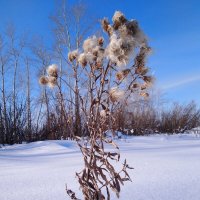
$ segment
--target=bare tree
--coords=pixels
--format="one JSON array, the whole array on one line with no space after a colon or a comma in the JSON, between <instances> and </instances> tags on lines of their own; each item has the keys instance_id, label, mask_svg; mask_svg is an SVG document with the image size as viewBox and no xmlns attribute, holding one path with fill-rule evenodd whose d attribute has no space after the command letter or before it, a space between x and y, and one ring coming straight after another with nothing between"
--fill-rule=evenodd
<instances>
[{"instance_id":1,"label":"bare tree","mask_svg":"<svg viewBox=\"0 0 200 200\"><path fill-rule=\"evenodd\" d=\"M39 38L38 38L34 40L34 44L32 44L31 49L35 58L35 65L39 65L41 69L40 74L45 74L45 66L49 65L51 61L51 55L49 51L45 46L43 41ZM38 129L39 125L39 121L41 120L41 116L42 106L45 105L46 109L46 122L47 124L46 129L46 133L47 135L50 131L50 101L47 89L48 88L42 88L42 94L39 102L41 103L38 116L36 122L37 120L36 129Z\"/></svg>"},{"instance_id":2,"label":"bare tree","mask_svg":"<svg viewBox=\"0 0 200 200\"><path fill-rule=\"evenodd\" d=\"M17 135L16 129L17 131L16 122L17 124L16 117L16 107L17 89L17 74L18 68L20 64L20 60L22 53L23 48L24 50L25 44L25 39L23 36L19 38L16 37L15 29L14 25L11 24L7 26L7 34L9 41L9 52L11 60L11 64L12 64L14 68L13 77L13 89L12 93L13 111L13 129L12 140L16 141Z\"/></svg>"},{"instance_id":3,"label":"bare tree","mask_svg":"<svg viewBox=\"0 0 200 200\"><path fill-rule=\"evenodd\" d=\"M27 82L26 87L27 85L26 92L26 103L27 103L26 107L27 111L26 110L27 114L27 129L28 137L28 141L31 141L32 139L31 134L32 136L32 125L31 110L31 98L30 94L31 96L30 91L30 62L28 57L25 58L26 72Z\"/></svg>"},{"instance_id":4,"label":"bare tree","mask_svg":"<svg viewBox=\"0 0 200 200\"><path fill-rule=\"evenodd\" d=\"M7 110L6 99L5 82L5 69L6 65L8 62L8 55L5 51L5 45L6 45L1 35L0 38L0 56L1 78L1 92L2 96L3 112L2 119L3 125L2 123L3 129L2 133L1 131L2 136L1 136L3 145L6 141L7 143L6 139L8 136L8 132L7 115Z\"/></svg>"},{"instance_id":5,"label":"bare tree","mask_svg":"<svg viewBox=\"0 0 200 200\"><path fill-rule=\"evenodd\" d=\"M183 133L186 131L191 130L191 129L200 125L200 110L199 110L194 102L192 102L190 103L185 105L181 105L178 103L174 103L171 107L166 110L163 110L161 113L161 118L160 122L159 131L163 133L163 132L172 134L175 133Z\"/></svg>"},{"instance_id":6,"label":"bare tree","mask_svg":"<svg viewBox=\"0 0 200 200\"><path fill-rule=\"evenodd\" d=\"M73 127L72 134L77 135L82 135L82 130L81 125L82 127L80 108L80 98L79 100L80 93L80 89L82 85L81 78L81 72L78 68L77 64L72 65L69 61L67 57L68 52L75 48L79 49L83 42L84 36L90 32L88 31L94 30L94 24L96 24L97 20L87 20L92 18L87 16L86 8L84 4L79 2L74 5L70 6L67 1L62 1L62 2L55 16L50 17L54 21L55 49L55 57L59 64L60 63L59 67L60 69L60 79L59 84L60 94L66 91L63 87L63 83L68 91L68 95L65 94L65 102L67 102L70 113L69 120L66 121L71 122L67 125L71 128L71 123L73 123ZM67 74L63 67L67 68ZM64 102L62 105L66 105Z\"/></svg>"}]
</instances>

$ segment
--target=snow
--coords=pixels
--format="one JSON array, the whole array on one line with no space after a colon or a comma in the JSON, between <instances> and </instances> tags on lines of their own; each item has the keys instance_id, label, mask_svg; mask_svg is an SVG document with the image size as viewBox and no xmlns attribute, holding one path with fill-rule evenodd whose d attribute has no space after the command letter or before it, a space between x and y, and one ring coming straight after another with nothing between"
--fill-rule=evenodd
<instances>
[{"instance_id":1,"label":"snow","mask_svg":"<svg viewBox=\"0 0 200 200\"><path fill-rule=\"evenodd\" d=\"M133 182L127 182L123 188L119 199L126 200L200 200L200 138L192 134L183 134L181 135L156 135L148 136L126 137L116 140L120 147L122 160L127 157L128 164L135 169L129 171ZM67 183L69 188L75 191L79 197L81 196L75 176L75 171L80 171L83 164L79 150L73 141L63 141L44 141L18 145L6 146L0 149L0 200L57 200L64 200L69 199L65 190L65 184ZM114 194L111 200L117 200Z\"/></svg>"},{"instance_id":2,"label":"snow","mask_svg":"<svg viewBox=\"0 0 200 200\"><path fill-rule=\"evenodd\" d=\"M196 136L200 136L200 126L198 127L196 127L189 131L187 132L189 133L196 134Z\"/></svg>"}]
</instances>

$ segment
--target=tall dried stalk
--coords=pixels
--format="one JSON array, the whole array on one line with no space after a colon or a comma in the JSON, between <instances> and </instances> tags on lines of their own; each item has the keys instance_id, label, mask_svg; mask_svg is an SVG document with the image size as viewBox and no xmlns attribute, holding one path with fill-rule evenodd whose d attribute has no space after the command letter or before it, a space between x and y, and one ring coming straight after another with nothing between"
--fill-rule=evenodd
<instances>
[{"instance_id":1,"label":"tall dried stalk","mask_svg":"<svg viewBox=\"0 0 200 200\"><path fill-rule=\"evenodd\" d=\"M80 78L84 79L87 86L84 90L78 93L78 99L81 108L83 121L84 119L89 133L89 138L87 143L83 142L82 138L77 136L75 137L84 159L84 169L76 175L85 200L99 200L110 199L110 190L113 190L118 198L120 193L121 187L125 181L132 181L126 169L130 168L125 160L121 170L117 171L113 165L113 161L119 161L120 157L119 148L112 140L107 138L105 132L108 130L115 132L115 128L116 118L114 114L120 107L120 105L128 105L132 98L132 94L136 92L145 98L149 96L146 90L151 84L153 78L148 75L148 69L145 65L145 60L150 50L145 36L135 20L128 21L121 12L116 11L113 17L113 25L106 19L102 19L102 28L107 33L109 41L106 45L104 38L93 36L87 39L83 43L83 48L69 52L68 57L71 67L76 66L76 69L81 71L82 75ZM47 71L48 75L41 77L40 82L52 86L57 86L58 68L50 66ZM118 150L111 152L106 150L104 146L108 144L111 145ZM76 194L67 188L67 192L72 199L77 199ZM75 80L78 77L74 76Z\"/></svg>"}]
</instances>

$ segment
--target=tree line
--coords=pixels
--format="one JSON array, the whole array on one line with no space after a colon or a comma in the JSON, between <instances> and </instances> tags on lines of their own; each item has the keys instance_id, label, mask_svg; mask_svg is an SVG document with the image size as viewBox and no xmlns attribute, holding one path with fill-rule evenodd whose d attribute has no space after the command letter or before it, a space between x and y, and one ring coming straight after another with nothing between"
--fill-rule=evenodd
<instances>
[{"instance_id":1,"label":"tree line","mask_svg":"<svg viewBox=\"0 0 200 200\"><path fill-rule=\"evenodd\" d=\"M95 33L99 36L99 30L96 26L97 20L88 21L87 13L83 4L77 4L70 7L63 5L57 11L55 16L51 16L52 26L54 36L54 40L50 46L46 45L46 41L40 37L34 38L29 34L16 32L14 25L7 25L0 35L0 91L1 95L0 102L0 144L10 144L50 139L64 139L73 138L73 136L84 136L88 135L88 128L84 121L84 116L80 107L80 91L85 91L87 87L83 71L78 69L78 66L72 66L70 60L74 57L68 57L68 53L75 49L82 47L83 41L90 34ZM169 133L183 132L200 125L200 111L194 102L185 105L175 104L167 109L161 109L159 104L155 105L154 98L147 98L147 93L143 93L143 98L135 98L133 102L128 106L121 106L114 114L117 120L114 124L116 129L125 133L137 135L140 134L146 134L150 132ZM46 67L53 63L58 63L59 76L57 80L58 86L53 90L45 86L39 86L38 81L40 76L45 75L46 71ZM123 74L118 73L116 77L120 80Z\"/></svg>"}]
</instances>

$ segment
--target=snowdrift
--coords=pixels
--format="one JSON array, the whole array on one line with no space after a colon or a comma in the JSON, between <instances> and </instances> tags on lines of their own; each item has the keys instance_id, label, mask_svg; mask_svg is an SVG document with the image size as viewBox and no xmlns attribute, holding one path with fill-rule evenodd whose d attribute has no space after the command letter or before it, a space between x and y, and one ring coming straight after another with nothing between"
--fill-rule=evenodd
<instances>
[{"instance_id":1,"label":"snowdrift","mask_svg":"<svg viewBox=\"0 0 200 200\"><path fill-rule=\"evenodd\" d=\"M133 182L127 183L122 189L120 199L125 200L200 200L200 138L192 134L183 134L181 135L154 135L150 136L126 137L116 140L121 150L122 160L126 158L130 166L134 167L134 170L130 170L130 174ZM81 193L79 190L75 177L75 171L79 171L82 167L83 162L78 148L74 141L44 141L18 145L6 146L0 149L0 200L57 200L55 199L64 200L69 199L65 191L65 184L77 193L77 196L81 197ZM113 195L111 199L116 200L117 198Z\"/></svg>"}]
</instances>

